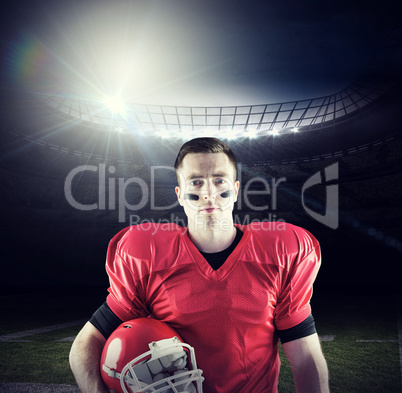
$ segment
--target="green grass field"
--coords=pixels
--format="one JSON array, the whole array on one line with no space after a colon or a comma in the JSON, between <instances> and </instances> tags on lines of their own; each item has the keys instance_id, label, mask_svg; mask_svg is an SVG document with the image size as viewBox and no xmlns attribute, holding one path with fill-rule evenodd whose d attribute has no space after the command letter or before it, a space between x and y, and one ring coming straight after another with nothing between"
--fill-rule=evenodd
<instances>
[{"instance_id":1,"label":"green grass field","mask_svg":"<svg viewBox=\"0 0 402 393\"><path fill-rule=\"evenodd\" d=\"M313 301L313 310L319 335L328 335L335 336L332 341L323 341L322 345L329 367L331 392L336 393L357 392L368 393L398 392L402 391L401 380L401 367L399 355L397 312L397 299L391 296L378 297L370 296L356 296L342 297L316 294ZM76 326L20 338L29 342L0 342L0 382L22 382L37 383L74 384L74 379L69 369L68 358L71 341L57 341L76 335L81 326ZM47 295L1 297L2 324L0 326L0 336L20 331L72 321L87 319L103 299L104 294L87 297L80 303L77 298L71 296ZM282 393L295 391L290 367L281 350L282 364L279 391Z\"/></svg>"}]
</instances>

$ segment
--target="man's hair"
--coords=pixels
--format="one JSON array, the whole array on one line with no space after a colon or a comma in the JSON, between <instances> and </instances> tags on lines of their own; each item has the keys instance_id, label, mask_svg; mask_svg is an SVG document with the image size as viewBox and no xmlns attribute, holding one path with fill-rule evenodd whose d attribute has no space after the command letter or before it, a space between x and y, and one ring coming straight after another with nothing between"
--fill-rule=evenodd
<instances>
[{"instance_id":1,"label":"man's hair","mask_svg":"<svg viewBox=\"0 0 402 393\"><path fill-rule=\"evenodd\" d=\"M216 138L210 137L200 137L191 140L182 145L176 158L174 166L177 171L182 164L183 160L187 154L194 153L225 153L234 167L234 175L236 181L237 175L237 162L236 157L232 150L225 143L220 140Z\"/></svg>"}]
</instances>

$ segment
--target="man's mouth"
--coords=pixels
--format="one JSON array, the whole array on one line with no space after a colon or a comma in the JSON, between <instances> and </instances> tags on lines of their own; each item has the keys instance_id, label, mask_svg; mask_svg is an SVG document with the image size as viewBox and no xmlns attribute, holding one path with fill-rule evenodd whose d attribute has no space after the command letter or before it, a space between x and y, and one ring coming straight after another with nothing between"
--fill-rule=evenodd
<instances>
[{"instance_id":1,"label":"man's mouth","mask_svg":"<svg viewBox=\"0 0 402 393\"><path fill-rule=\"evenodd\" d=\"M208 207L203 209L202 210L202 211L209 214L212 213L218 209L215 207Z\"/></svg>"}]
</instances>

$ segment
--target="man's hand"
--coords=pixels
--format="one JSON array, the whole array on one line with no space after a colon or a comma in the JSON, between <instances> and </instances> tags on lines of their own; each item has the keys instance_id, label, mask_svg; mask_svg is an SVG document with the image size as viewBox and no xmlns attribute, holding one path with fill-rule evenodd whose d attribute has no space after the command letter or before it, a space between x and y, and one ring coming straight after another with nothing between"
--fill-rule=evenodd
<instances>
[{"instance_id":1,"label":"man's hand","mask_svg":"<svg viewBox=\"0 0 402 393\"><path fill-rule=\"evenodd\" d=\"M326 362L322 352L318 336L316 333L296 340L284 343L283 348L292 368L297 393L329 393L328 376L328 371Z\"/></svg>"},{"instance_id":2,"label":"man's hand","mask_svg":"<svg viewBox=\"0 0 402 393\"><path fill-rule=\"evenodd\" d=\"M100 360L103 348L106 340L102 334L89 322L87 322L77 336L70 351L69 362L70 360L70 366L80 389L83 393L110 393L103 381L100 374Z\"/></svg>"}]
</instances>

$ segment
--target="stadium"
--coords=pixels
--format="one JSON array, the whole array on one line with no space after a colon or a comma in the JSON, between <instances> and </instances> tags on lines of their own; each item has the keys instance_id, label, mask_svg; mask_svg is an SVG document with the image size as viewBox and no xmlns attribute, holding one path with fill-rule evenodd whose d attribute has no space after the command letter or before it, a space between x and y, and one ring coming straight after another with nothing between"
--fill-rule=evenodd
<instances>
[{"instance_id":1,"label":"stadium","mask_svg":"<svg viewBox=\"0 0 402 393\"><path fill-rule=\"evenodd\" d=\"M106 81L105 75L78 74L79 67L94 70L89 59L73 67L71 58L83 57L86 47L73 47L79 40L79 29L73 24L74 37L67 32L68 21L81 20L82 32L100 34L85 18L96 13L96 7L86 3L63 7L41 1L24 8L10 5L12 19L2 25L2 73L0 138L2 282L1 292L3 319L0 335L0 390L7 392L79 392L67 362L73 337L107 296L108 280L104 267L108 242L121 228L141 223L176 223L185 227L187 219L175 196L176 176L172 165L182 143L197 136L215 136L225 141L236 152L241 189L234 213L235 223L247 224L253 221L287 222L306 228L320 241L323 260L311 303L330 372L331 392L396 392L402 389L402 308L401 300L402 221L402 137L400 121L402 69L402 25L392 10L361 10L361 38L369 30L372 35L352 73L326 85L320 78L314 89L302 83L294 91L281 89L271 98L260 93L270 82L261 77L258 60L250 66L256 90L232 85L243 74L234 72L221 87L215 84L219 73L210 78L206 64L198 79L176 82L186 69L166 60L161 35L165 29L152 30L159 42L148 62L165 60L166 73L144 93L128 96L121 83L119 94L106 95L115 81ZM247 26L264 7L257 4L252 16L236 1L228 19L218 17L220 26L230 22ZM147 23L136 28L145 35L156 26L150 22L157 11L130 2L128 16L147 15ZM279 392L294 392L291 369L283 358ZM55 30L71 45L58 52L49 38ZM153 68L145 63L141 81L135 81L137 90L147 83L146 74ZM189 18L203 7L196 10L182 12L181 18ZM34 11L36 23L23 24ZM176 48L175 61L187 61ZM360 11L352 7L346 14L351 18ZM104 14L113 11L101 0ZM215 30L216 19L203 29ZM334 28L349 24L335 19ZM180 13L170 0L171 14ZM231 62L218 66L229 72ZM324 17L332 12L320 10L317 15ZM53 30L42 27L51 19ZM137 44L142 55L146 41ZM199 58L188 60L190 69ZM177 77L170 86L163 81ZM115 9L128 11L122 3ZM372 26L377 15L381 21ZM218 54L219 45L210 52ZM315 8L309 4L306 13Z\"/></svg>"}]
</instances>

